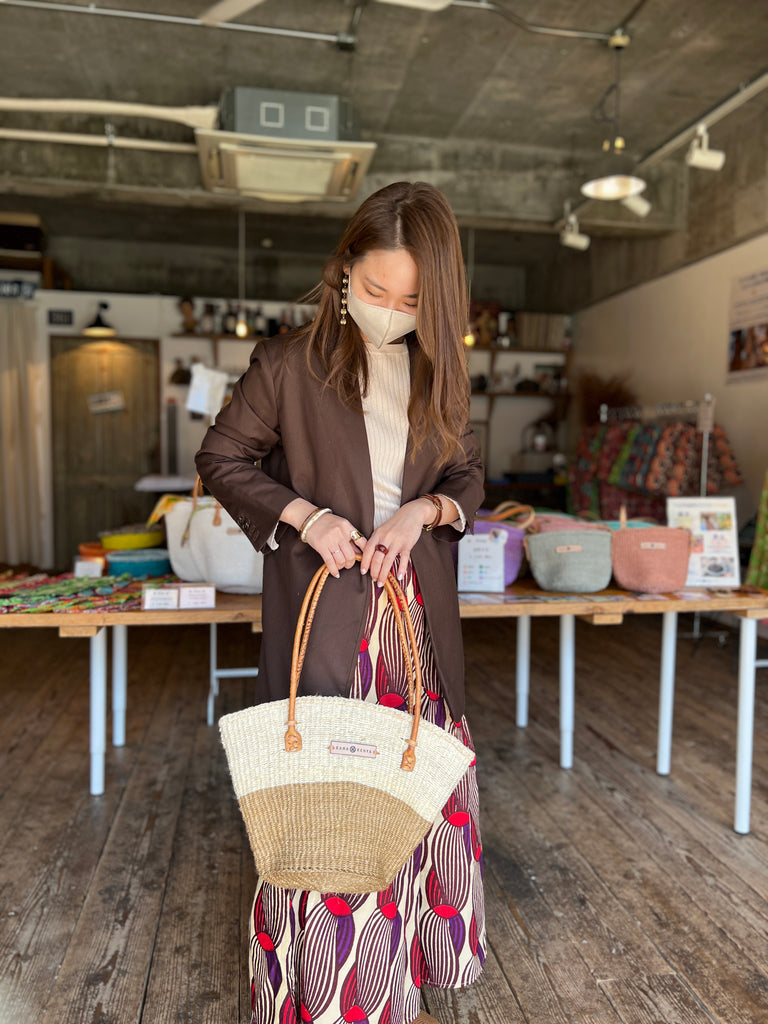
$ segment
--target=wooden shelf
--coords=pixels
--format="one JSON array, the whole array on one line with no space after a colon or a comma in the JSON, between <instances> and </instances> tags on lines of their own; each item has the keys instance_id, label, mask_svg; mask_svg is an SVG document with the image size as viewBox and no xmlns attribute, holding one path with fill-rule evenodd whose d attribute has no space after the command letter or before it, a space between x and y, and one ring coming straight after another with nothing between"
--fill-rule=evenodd
<instances>
[{"instance_id":1,"label":"wooden shelf","mask_svg":"<svg viewBox=\"0 0 768 1024\"><path fill-rule=\"evenodd\" d=\"M494 398L498 397L521 398L530 398L555 399L570 397L567 392L524 391L480 390L474 390L470 392L472 397L481 397Z\"/></svg>"},{"instance_id":2,"label":"wooden shelf","mask_svg":"<svg viewBox=\"0 0 768 1024\"><path fill-rule=\"evenodd\" d=\"M467 348L467 352L477 352L497 354L501 353L514 354L552 356L559 356L566 357L569 350L565 349L539 349L512 347L506 348L498 346L480 346L476 345Z\"/></svg>"},{"instance_id":3,"label":"wooden shelf","mask_svg":"<svg viewBox=\"0 0 768 1024\"><path fill-rule=\"evenodd\" d=\"M263 340L267 336L249 334L243 337L234 334L220 333L202 333L204 332L190 334L188 333L178 332L169 336L179 339L200 340L208 340L216 342L223 341L254 341Z\"/></svg>"}]
</instances>

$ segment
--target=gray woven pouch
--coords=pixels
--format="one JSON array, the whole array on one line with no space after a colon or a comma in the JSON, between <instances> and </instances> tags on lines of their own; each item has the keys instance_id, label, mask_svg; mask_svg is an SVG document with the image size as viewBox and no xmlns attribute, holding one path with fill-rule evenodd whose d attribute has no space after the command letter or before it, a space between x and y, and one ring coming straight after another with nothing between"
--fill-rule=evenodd
<instances>
[{"instance_id":1,"label":"gray woven pouch","mask_svg":"<svg viewBox=\"0 0 768 1024\"><path fill-rule=\"evenodd\" d=\"M539 587L547 591L588 593L601 590L608 586L612 576L611 545L612 536L610 530L596 529L568 529L529 535L526 539L526 548L532 573Z\"/></svg>"}]
</instances>

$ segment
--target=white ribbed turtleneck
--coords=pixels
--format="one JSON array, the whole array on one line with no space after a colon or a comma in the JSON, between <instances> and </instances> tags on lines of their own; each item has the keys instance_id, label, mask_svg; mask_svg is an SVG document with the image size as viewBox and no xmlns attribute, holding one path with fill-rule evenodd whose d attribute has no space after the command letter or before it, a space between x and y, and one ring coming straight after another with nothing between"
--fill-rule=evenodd
<instances>
[{"instance_id":1,"label":"white ribbed turtleneck","mask_svg":"<svg viewBox=\"0 0 768 1024\"><path fill-rule=\"evenodd\" d=\"M362 400L365 424L370 454L374 494L374 528L378 528L400 508L404 465L408 433L408 406L410 394L410 362L408 346L404 343L392 343L377 349L371 345L367 346L369 377L368 391Z\"/></svg>"}]
</instances>

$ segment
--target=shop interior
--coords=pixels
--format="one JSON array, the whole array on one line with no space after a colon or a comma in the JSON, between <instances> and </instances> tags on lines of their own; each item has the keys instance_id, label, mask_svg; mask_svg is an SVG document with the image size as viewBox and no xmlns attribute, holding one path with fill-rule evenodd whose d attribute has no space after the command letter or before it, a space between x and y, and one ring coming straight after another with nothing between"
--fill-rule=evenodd
<instances>
[{"instance_id":1,"label":"shop interior","mask_svg":"<svg viewBox=\"0 0 768 1024\"><path fill-rule=\"evenodd\" d=\"M210 567L182 577L171 511L192 500L200 440L261 342L311 321L322 267L359 202L390 181L424 180L442 189L457 217L465 264L469 314L463 341L470 388L470 419L485 463L485 510L523 538L514 575L500 550L463 548L459 568L469 716L478 751L490 955L480 981L462 993L425 988L430 1011L442 1023L749 1024L768 1018L766 694L768 655L768 13L759 5L670 5L661 0L252 0L72 3L5 0L0 11L0 525L0 700L4 706L0 854L6 911L0 930L0 1019L152 1024L251 1020L246 954L255 871L214 723L253 701L261 639L261 554L246 593L232 593ZM546 587L532 571L532 535L547 529L620 528L689 527L682 582L662 593L640 586Z\"/></svg>"}]
</instances>

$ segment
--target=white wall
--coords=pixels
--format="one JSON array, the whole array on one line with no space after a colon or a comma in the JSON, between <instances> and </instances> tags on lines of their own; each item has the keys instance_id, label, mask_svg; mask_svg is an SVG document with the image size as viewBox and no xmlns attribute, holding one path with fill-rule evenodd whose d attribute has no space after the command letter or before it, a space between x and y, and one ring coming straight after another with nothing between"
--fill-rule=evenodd
<instances>
[{"instance_id":1,"label":"white wall","mask_svg":"<svg viewBox=\"0 0 768 1024\"><path fill-rule=\"evenodd\" d=\"M745 372L733 379L728 377L729 315L732 280L754 272L768 270L768 234L594 305L574 317L574 341L571 372L574 381L583 369L608 377L628 372L628 382L643 404L701 399L708 392L716 398L715 418L727 434L743 476L751 503L756 509L768 466L768 370Z\"/></svg>"}]
</instances>

